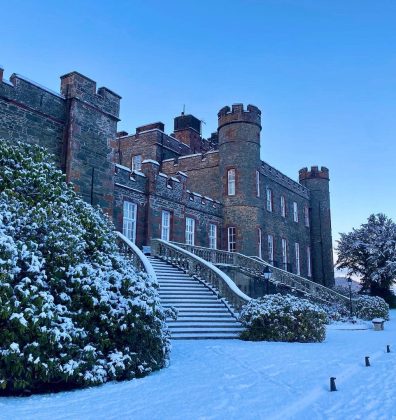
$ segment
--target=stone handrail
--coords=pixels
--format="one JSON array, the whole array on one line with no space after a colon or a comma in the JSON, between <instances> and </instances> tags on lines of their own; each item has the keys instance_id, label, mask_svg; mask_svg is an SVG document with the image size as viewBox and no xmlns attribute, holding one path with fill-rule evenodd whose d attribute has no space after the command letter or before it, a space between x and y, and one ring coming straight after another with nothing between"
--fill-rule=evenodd
<instances>
[{"instance_id":1,"label":"stone handrail","mask_svg":"<svg viewBox=\"0 0 396 420\"><path fill-rule=\"evenodd\" d=\"M221 298L225 298L227 302L231 304L238 312L251 298L244 294L228 276L219 269L209 262L175 244L159 239L152 239L151 246L152 255L156 256L167 261L183 270L191 276L195 276L204 281L217 290Z\"/></svg>"},{"instance_id":2,"label":"stone handrail","mask_svg":"<svg viewBox=\"0 0 396 420\"><path fill-rule=\"evenodd\" d=\"M344 305L348 304L349 298L327 287L298 275L273 266L261 259L250 257L236 252L232 252L176 243L179 247L183 248L205 260L221 265L225 264L240 267L241 269L264 279L263 273L264 267L269 267L272 272L270 282L276 284L281 284L323 302L332 303L340 303Z\"/></svg>"},{"instance_id":3,"label":"stone handrail","mask_svg":"<svg viewBox=\"0 0 396 420\"><path fill-rule=\"evenodd\" d=\"M132 260L133 263L137 270L148 274L154 282L157 282L157 277L155 272L149 260L135 244L127 238L120 232L116 232L118 239L118 243L121 253L125 255Z\"/></svg>"}]
</instances>

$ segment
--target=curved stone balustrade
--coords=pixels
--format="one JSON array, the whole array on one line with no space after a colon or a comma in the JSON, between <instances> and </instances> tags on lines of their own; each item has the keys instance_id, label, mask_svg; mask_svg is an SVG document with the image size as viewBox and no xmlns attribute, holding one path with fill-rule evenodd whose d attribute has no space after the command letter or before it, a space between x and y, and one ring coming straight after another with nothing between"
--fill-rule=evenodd
<instances>
[{"instance_id":1,"label":"curved stone balustrade","mask_svg":"<svg viewBox=\"0 0 396 420\"><path fill-rule=\"evenodd\" d=\"M270 281L275 284L281 284L326 303L340 303L344 305L349 304L349 298L329 288L319 284L293 273L288 272L279 268L273 266L258 258L251 257L235 252L231 252L177 243L179 247L183 248L205 260L212 262L214 264L226 264L238 267L256 276L264 279L263 270L267 267L271 268L272 274Z\"/></svg>"},{"instance_id":2,"label":"curved stone balustrade","mask_svg":"<svg viewBox=\"0 0 396 420\"><path fill-rule=\"evenodd\" d=\"M194 253L182 248L175 244L159 239L153 239L151 242L152 255L163 259L185 271L189 276L194 276L206 282L218 291L220 297L223 298L237 310L239 311L251 298L244 294L228 276L219 269L205 259Z\"/></svg>"},{"instance_id":3,"label":"curved stone balustrade","mask_svg":"<svg viewBox=\"0 0 396 420\"><path fill-rule=\"evenodd\" d=\"M149 260L148 259L137 246L122 234L120 232L116 232L118 239L118 243L121 253L125 255L132 260L133 263L137 270L138 271L144 272L149 275L154 282L157 282L157 277L155 272Z\"/></svg>"}]
</instances>

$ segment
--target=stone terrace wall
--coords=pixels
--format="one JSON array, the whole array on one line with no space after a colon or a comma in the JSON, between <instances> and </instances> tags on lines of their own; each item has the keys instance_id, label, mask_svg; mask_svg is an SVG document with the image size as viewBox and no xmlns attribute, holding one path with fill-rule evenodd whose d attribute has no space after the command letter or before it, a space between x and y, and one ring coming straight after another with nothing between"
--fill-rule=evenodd
<instances>
[{"instance_id":1,"label":"stone terrace wall","mask_svg":"<svg viewBox=\"0 0 396 420\"><path fill-rule=\"evenodd\" d=\"M12 141L22 141L40 145L47 148L55 157L56 162L64 171L65 163L63 146L64 140L64 130L67 117L66 106L66 102L63 96L50 91L34 83L23 77L16 74L11 75L10 82L3 79L3 70L0 68L0 137Z\"/></svg>"}]
</instances>

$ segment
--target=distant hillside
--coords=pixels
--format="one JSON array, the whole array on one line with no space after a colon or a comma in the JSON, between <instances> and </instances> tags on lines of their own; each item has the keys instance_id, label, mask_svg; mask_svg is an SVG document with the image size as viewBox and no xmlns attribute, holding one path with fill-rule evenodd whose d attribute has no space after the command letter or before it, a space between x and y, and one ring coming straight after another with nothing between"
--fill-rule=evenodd
<instances>
[{"instance_id":1,"label":"distant hillside","mask_svg":"<svg viewBox=\"0 0 396 420\"><path fill-rule=\"evenodd\" d=\"M335 277L335 285L337 286L348 287L348 282L346 277ZM361 287L360 283L356 280L353 280L352 283L352 290L355 291L359 291Z\"/></svg>"}]
</instances>

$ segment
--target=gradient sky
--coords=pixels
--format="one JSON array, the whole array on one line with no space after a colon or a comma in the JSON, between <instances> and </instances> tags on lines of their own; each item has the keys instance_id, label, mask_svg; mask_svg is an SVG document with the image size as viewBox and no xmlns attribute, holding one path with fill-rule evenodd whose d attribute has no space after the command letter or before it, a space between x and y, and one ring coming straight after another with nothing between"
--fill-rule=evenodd
<instances>
[{"instance_id":1,"label":"gradient sky","mask_svg":"<svg viewBox=\"0 0 396 420\"><path fill-rule=\"evenodd\" d=\"M256 104L262 111L262 158L296 180L300 167L322 164L330 168L333 224L333 236L359 226L372 212L382 212L396 220L396 1L392 0L280 0L100 1L69 0L11 1L0 0L1 19L0 32L0 63L5 67L5 77L18 73L59 92L59 76L75 69L123 96L119 129L131 132L139 125L159 120L165 123L167 133L172 131L173 117L181 113L184 103L188 112L207 122L203 129L205 137L217 129L217 111L223 106L238 102Z\"/></svg>"}]
</instances>

